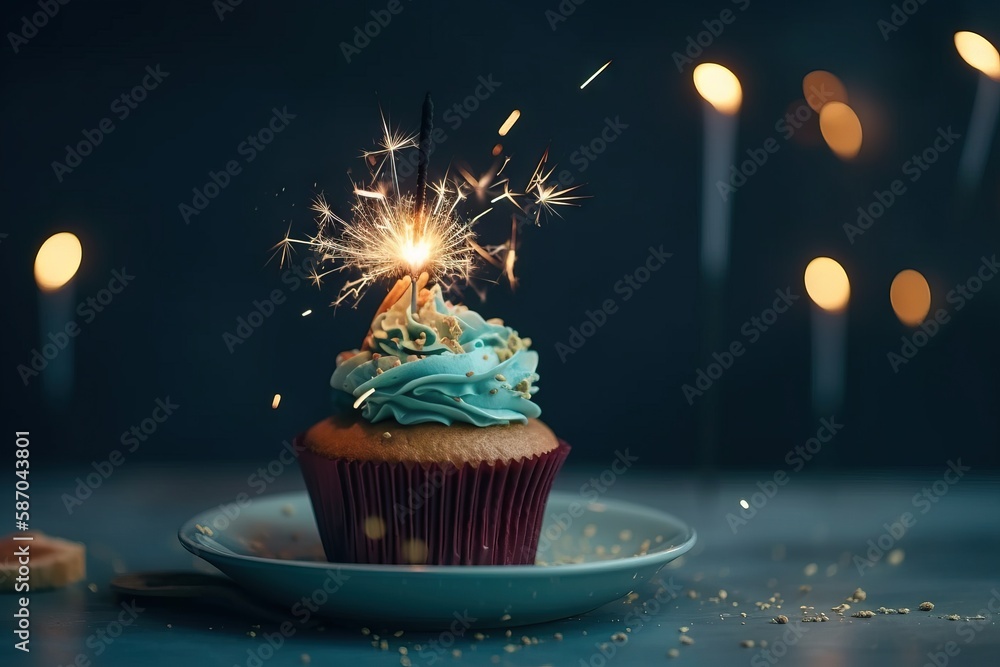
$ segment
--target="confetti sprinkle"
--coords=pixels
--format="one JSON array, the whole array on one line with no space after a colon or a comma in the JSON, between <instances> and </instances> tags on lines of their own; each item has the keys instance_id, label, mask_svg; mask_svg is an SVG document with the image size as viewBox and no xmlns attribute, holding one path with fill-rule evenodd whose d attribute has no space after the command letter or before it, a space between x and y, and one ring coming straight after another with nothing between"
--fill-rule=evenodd
<instances>
[{"instance_id":1,"label":"confetti sprinkle","mask_svg":"<svg viewBox=\"0 0 1000 667\"><path fill-rule=\"evenodd\" d=\"M370 388L359 397L356 400L353 405L355 409L359 408L364 401L375 392L375 388Z\"/></svg>"}]
</instances>

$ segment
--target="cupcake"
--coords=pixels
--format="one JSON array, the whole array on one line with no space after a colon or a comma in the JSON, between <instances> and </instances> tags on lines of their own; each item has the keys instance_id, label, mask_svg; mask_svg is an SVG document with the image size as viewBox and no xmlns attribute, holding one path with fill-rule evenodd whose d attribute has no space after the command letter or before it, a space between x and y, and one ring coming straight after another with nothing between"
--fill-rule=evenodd
<instances>
[{"instance_id":1,"label":"cupcake","mask_svg":"<svg viewBox=\"0 0 1000 667\"><path fill-rule=\"evenodd\" d=\"M486 565L533 564L544 508L554 478L570 450L538 417L541 411L532 398L536 391L538 354L529 349L531 341L497 320L485 320L471 309L445 301L439 286L427 289L425 275L416 283L400 280L378 310L361 349L340 354L331 380L334 396L333 414L299 436L300 461L328 561L389 564Z\"/></svg>"}]
</instances>

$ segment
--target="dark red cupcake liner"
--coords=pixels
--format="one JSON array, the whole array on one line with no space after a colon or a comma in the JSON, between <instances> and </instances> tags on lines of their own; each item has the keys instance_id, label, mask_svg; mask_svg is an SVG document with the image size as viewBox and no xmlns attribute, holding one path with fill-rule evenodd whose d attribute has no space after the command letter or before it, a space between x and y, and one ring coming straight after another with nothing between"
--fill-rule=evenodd
<instances>
[{"instance_id":1,"label":"dark red cupcake liner","mask_svg":"<svg viewBox=\"0 0 1000 667\"><path fill-rule=\"evenodd\" d=\"M556 448L544 454L507 462L456 465L448 463L393 463L327 458L301 446L301 435L296 442L301 467L311 499L325 553L329 561L376 564L505 565L534 564L545 505L555 476L571 449L562 439Z\"/></svg>"}]
</instances>

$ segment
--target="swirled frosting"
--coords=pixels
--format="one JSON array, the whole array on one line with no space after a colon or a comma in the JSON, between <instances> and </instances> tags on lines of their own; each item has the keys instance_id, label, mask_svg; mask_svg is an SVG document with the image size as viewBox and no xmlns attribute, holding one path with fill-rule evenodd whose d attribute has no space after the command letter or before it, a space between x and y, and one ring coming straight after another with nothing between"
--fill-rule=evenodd
<instances>
[{"instance_id":1,"label":"swirled frosting","mask_svg":"<svg viewBox=\"0 0 1000 667\"><path fill-rule=\"evenodd\" d=\"M375 316L365 350L340 354L331 382L333 388L364 399L361 408L363 417L374 423L391 418L401 424L466 422L480 427L522 422L540 415L541 409L530 399L536 390L538 354L527 349L531 342L497 320L485 320L477 313L464 306L445 301L438 286L434 286L415 317L411 312L409 291L385 312Z\"/></svg>"}]
</instances>

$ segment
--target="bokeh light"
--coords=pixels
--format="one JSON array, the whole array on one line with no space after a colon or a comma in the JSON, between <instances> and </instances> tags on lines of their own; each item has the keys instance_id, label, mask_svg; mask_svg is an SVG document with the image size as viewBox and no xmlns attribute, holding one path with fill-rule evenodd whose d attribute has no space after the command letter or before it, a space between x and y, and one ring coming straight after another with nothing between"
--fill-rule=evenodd
<instances>
[{"instance_id":1,"label":"bokeh light","mask_svg":"<svg viewBox=\"0 0 1000 667\"><path fill-rule=\"evenodd\" d=\"M832 151L840 158L849 160L857 156L862 146L863 134L860 120L855 112L846 103L833 101L823 105L820 111L820 128L824 139Z\"/></svg>"},{"instance_id":2,"label":"bokeh light","mask_svg":"<svg viewBox=\"0 0 1000 667\"><path fill-rule=\"evenodd\" d=\"M954 35L954 43L960 55L969 65L995 80L1000 81L1000 54L994 46L985 38L975 33L961 30Z\"/></svg>"},{"instance_id":3,"label":"bokeh light","mask_svg":"<svg viewBox=\"0 0 1000 667\"><path fill-rule=\"evenodd\" d=\"M845 104L849 101L846 88L839 78L827 71L817 70L805 75L802 85L803 94L807 103L814 111L819 112L824 105L830 102L840 102Z\"/></svg>"},{"instance_id":4,"label":"bokeh light","mask_svg":"<svg viewBox=\"0 0 1000 667\"><path fill-rule=\"evenodd\" d=\"M817 257L810 262L805 271L804 279L806 291L811 299L820 307L828 311L839 311L845 308L850 296L850 284L846 271L838 262L828 257Z\"/></svg>"},{"instance_id":5,"label":"bokeh light","mask_svg":"<svg viewBox=\"0 0 1000 667\"><path fill-rule=\"evenodd\" d=\"M890 289L890 299L893 310L900 321L909 326L916 326L923 322L930 310L931 294L928 282L920 272L910 269L906 269L897 274L893 280Z\"/></svg>"},{"instance_id":6,"label":"bokeh light","mask_svg":"<svg viewBox=\"0 0 1000 667\"><path fill-rule=\"evenodd\" d=\"M51 292L60 288L72 279L81 265L82 257L82 246L79 240L74 234L67 232L61 232L50 237L44 242L37 253L34 265L34 275L39 288L44 292Z\"/></svg>"},{"instance_id":7,"label":"bokeh light","mask_svg":"<svg viewBox=\"0 0 1000 667\"><path fill-rule=\"evenodd\" d=\"M722 113L730 115L734 114L739 110L742 100L742 90L739 80L730 70L723 66L713 63L704 63L697 66L693 72L694 84L699 94L717 110Z\"/></svg>"}]
</instances>

